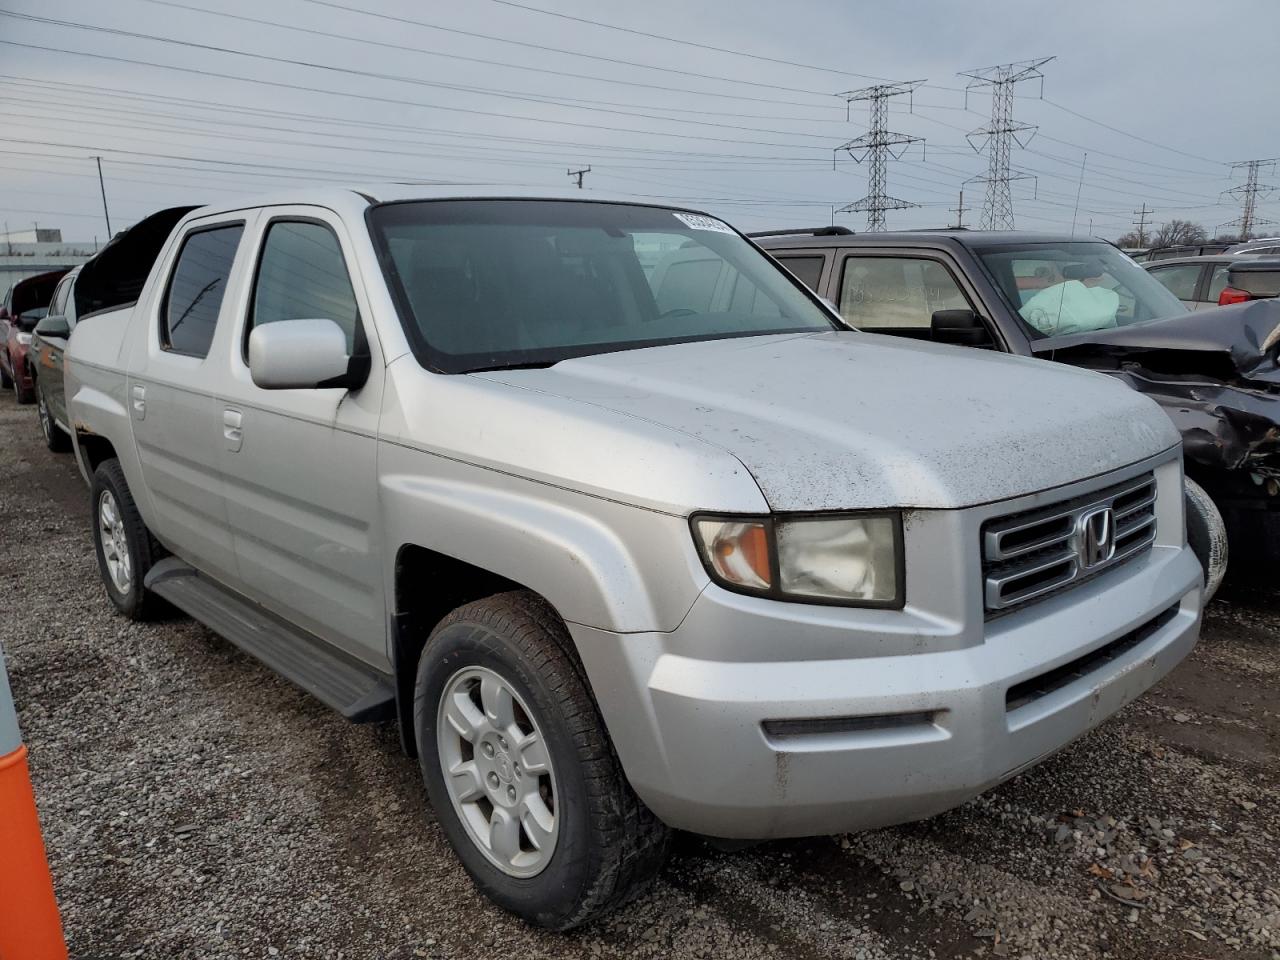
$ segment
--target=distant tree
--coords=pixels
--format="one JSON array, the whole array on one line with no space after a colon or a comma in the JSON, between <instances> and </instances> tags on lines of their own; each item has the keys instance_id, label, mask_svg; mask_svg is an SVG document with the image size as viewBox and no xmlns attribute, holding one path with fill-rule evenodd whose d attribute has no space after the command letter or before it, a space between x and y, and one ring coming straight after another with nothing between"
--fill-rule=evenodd
<instances>
[{"instance_id":1,"label":"distant tree","mask_svg":"<svg viewBox=\"0 0 1280 960\"><path fill-rule=\"evenodd\" d=\"M1170 246L1199 244L1207 242L1208 236L1206 229L1200 225L1186 220L1174 219L1160 226L1153 236L1152 241L1152 246Z\"/></svg>"},{"instance_id":2,"label":"distant tree","mask_svg":"<svg viewBox=\"0 0 1280 960\"><path fill-rule=\"evenodd\" d=\"M1122 248L1139 248L1144 246L1143 241L1135 230L1121 236L1116 240L1116 244Z\"/></svg>"}]
</instances>

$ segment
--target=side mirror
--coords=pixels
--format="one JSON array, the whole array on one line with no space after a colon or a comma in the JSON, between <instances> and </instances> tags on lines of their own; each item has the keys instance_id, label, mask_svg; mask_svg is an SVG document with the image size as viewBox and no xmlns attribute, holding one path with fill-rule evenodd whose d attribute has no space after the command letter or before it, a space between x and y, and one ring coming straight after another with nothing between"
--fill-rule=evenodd
<instances>
[{"instance_id":1,"label":"side mirror","mask_svg":"<svg viewBox=\"0 0 1280 960\"><path fill-rule=\"evenodd\" d=\"M352 356L347 353L346 335L336 322L328 319L298 319L271 323L253 328L249 338L248 350L250 375L256 385L265 389L357 388L363 384L368 374L368 354Z\"/></svg>"},{"instance_id":2,"label":"side mirror","mask_svg":"<svg viewBox=\"0 0 1280 960\"><path fill-rule=\"evenodd\" d=\"M70 336L71 328L65 316L54 315L56 316L46 316L35 325L33 332L45 338L66 339Z\"/></svg>"},{"instance_id":3,"label":"side mirror","mask_svg":"<svg viewBox=\"0 0 1280 960\"><path fill-rule=\"evenodd\" d=\"M987 328L981 319L970 309L935 310L931 318L931 339L936 342L974 346L988 346L992 344L992 339Z\"/></svg>"}]
</instances>

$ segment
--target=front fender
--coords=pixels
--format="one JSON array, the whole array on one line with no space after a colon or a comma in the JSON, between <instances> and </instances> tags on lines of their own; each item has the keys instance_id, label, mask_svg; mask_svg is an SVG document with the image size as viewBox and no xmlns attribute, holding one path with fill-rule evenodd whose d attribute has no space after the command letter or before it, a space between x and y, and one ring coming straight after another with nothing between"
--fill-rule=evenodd
<instances>
[{"instance_id":1,"label":"front fender","mask_svg":"<svg viewBox=\"0 0 1280 960\"><path fill-rule=\"evenodd\" d=\"M385 526L396 546L415 544L451 556L525 586L546 598L566 621L621 633L674 630L708 580L695 555L686 519L607 500L417 451L388 445L380 453L380 492ZM387 584L395 584L394 558L398 550L388 550Z\"/></svg>"}]
</instances>

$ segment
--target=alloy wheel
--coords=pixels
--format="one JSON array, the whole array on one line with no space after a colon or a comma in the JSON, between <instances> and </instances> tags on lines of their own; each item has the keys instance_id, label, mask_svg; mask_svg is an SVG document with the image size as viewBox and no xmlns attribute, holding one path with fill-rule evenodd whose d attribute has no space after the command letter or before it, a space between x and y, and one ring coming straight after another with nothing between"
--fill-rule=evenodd
<instances>
[{"instance_id":1,"label":"alloy wheel","mask_svg":"<svg viewBox=\"0 0 1280 960\"><path fill-rule=\"evenodd\" d=\"M107 571L116 590L122 594L128 594L132 586L132 567L127 535L116 499L110 490L103 490L98 501L98 530Z\"/></svg>"},{"instance_id":2,"label":"alloy wheel","mask_svg":"<svg viewBox=\"0 0 1280 960\"><path fill-rule=\"evenodd\" d=\"M473 842L495 866L512 877L528 878L544 870L554 853L560 825L556 780L549 747L533 714L513 687L492 669L472 666L458 671L446 682L437 711L437 744L444 781L454 808Z\"/></svg>"}]
</instances>

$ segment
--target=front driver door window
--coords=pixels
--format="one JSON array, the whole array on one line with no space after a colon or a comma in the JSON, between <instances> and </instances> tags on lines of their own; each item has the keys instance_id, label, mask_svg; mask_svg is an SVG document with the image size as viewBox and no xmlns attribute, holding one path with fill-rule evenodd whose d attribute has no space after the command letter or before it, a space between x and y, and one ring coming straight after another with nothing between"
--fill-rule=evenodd
<instances>
[{"instance_id":1,"label":"front driver door window","mask_svg":"<svg viewBox=\"0 0 1280 960\"><path fill-rule=\"evenodd\" d=\"M844 319L857 328L868 331L923 336L928 336L933 313L940 310L970 309L971 305L950 272L941 262L932 259L885 256L851 255L845 258L839 293L839 308Z\"/></svg>"}]
</instances>

